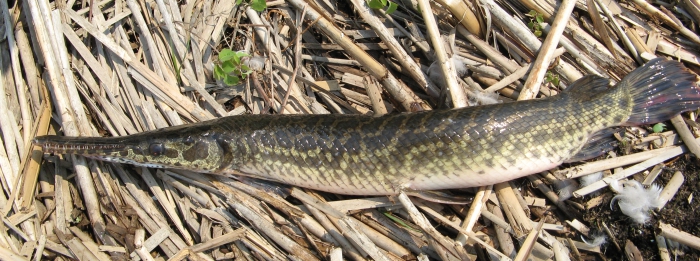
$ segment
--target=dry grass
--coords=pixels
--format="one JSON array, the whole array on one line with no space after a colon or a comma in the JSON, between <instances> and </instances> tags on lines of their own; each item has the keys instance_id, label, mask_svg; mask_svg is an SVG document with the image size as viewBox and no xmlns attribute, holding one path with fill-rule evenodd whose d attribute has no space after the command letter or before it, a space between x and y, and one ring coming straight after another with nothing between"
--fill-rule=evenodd
<instances>
[{"instance_id":1,"label":"dry grass","mask_svg":"<svg viewBox=\"0 0 700 261\"><path fill-rule=\"evenodd\" d=\"M68 136L118 136L245 113L346 113L379 114L485 104L484 94L506 102L554 95L582 75L597 74L615 81L655 56L673 57L697 72L700 65L697 30L700 19L700 1L689 0L677 2L615 1L529 1L398 1L399 11L391 14L368 8L364 0L332 1L295 0L270 2L263 13L230 1L151 1L145 0L65 1L1 1L0 82L0 146L0 174L2 218L0 237L0 260L108 260L112 259L191 260L416 260L435 259L462 260L523 260L530 252L533 260L591 260L603 257L601 247L585 245L580 238L592 231L610 232L607 257L615 260L635 251L635 238L622 227L607 228L595 218L583 217L586 212L604 213L612 197L606 185L614 180L636 179L648 184L677 163L695 164L681 140L696 144L696 112L673 119L674 130L653 136L628 130L623 156L606 154L607 159L562 167L521 180L465 190L476 195L473 205L445 205L405 197L349 197L293 188L291 192L255 182L180 171L150 169L102 162L71 155L43 155L30 141L35 136L57 133ZM221 49L243 50L264 63L237 86L228 86L211 75ZM683 229L682 239L697 243L698 228L690 223L659 218L646 225L630 225L632 230L650 233L660 223L659 249L642 245L638 252L664 260L680 252L662 236ZM669 207L689 206L692 212L678 213L692 219L698 204L691 198L697 186L674 181L686 198L671 197ZM580 188L574 178L604 170L607 178ZM524 15L534 9L546 21L533 30L525 25L536 18ZM550 189L556 184L565 184L578 198L568 198ZM464 63L469 72L460 76L454 60ZM698 250L685 250L686 258L697 260ZM692 153L700 153L699 146L689 146ZM541 39L532 31L543 31ZM663 194L667 200L676 192Z\"/></svg>"}]
</instances>

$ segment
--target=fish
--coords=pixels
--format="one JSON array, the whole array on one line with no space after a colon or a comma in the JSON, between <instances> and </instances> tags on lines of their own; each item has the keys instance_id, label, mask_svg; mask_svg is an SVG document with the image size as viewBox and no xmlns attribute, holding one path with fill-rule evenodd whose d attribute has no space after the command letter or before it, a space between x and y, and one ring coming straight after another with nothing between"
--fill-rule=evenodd
<instances>
[{"instance_id":1,"label":"fish","mask_svg":"<svg viewBox=\"0 0 700 261\"><path fill-rule=\"evenodd\" d=\"M609 80L595 75L584 76L555 96L530 100L462 108L391 114L379 116L357 115L242 115L171 127L120 137L85 137L41 136L33 140L45 153L82 155L94 159L154 168L168 168L223 175L240 175L338 194L359 195L394 195L403 191L422 192L482 186L504 182L555 168L564 162L584 159L599 155L600 137L614 127L642 125L665 121L683 112L700 108L700 93L697 76L679 62L657 58L634 70L612 88Z\"/></svg>"}]
</instances>

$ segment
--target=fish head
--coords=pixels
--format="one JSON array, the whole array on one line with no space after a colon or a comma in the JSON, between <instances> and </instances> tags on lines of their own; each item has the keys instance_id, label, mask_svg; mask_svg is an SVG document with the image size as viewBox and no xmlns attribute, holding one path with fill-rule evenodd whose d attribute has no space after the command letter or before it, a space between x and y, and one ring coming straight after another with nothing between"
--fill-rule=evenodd
<instances>
[{"instance_id":1,"label":"fish head","mask_svg":"<svg viewBox=\"0 0 700 261\"><path fill-rule=\"evenodd\" d=\"M35 138L34 143L40 145L44 152L58 154L74 154L105 161L129 164L140 166L156 168L172 168L189 170L199 172L214 173L228 166L231 160L230 142L218 135L203 133L196 135L181 136L164 134L159 136L153 133L146 135L136 135L121 137L100 138L96 137L80 137L46 136Z\"/></svg>"}]
</instances>

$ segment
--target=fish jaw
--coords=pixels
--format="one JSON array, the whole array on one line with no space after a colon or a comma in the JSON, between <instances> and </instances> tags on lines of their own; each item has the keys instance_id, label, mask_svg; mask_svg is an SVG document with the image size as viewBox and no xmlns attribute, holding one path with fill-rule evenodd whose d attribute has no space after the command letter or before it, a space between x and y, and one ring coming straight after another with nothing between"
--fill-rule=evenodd
<instances>
[{"instance_id":1,"label":"fish jaw","mask_svg":"<svg viewBox=\"0 0 700 261\"><path fill-rule=\"evenodd\" d=\"M82 137L44 136L35 138L33 143L40 146L45 153L62 154L75 154L98 160L135 165L144 167L181 169L207 173L215 173L228 166L231 155L228 151L228 144L223 144L220 138L215 135L207 135L189 136L185 138L175 135L170 135L166 133L147 133L130 136L105 138L97 137Z\"/></svg>"}]
</instances>

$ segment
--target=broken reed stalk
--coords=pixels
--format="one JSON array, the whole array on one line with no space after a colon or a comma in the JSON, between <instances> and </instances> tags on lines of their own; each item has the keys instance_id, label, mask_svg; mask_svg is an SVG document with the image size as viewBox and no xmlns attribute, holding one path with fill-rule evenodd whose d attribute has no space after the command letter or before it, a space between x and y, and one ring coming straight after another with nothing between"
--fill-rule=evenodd
<instances>
[{"instance_id":1,"label":"broken reed stalk","mask_svg":"<svg viewBox=\"0 0 700 261\"><path fill-rule=\"evenodd\" d=\"M524 261L528 259L531 252L535 244L537 237L541 230L544 223L544 219L541 219L538 223L529 233L521 245L521 249L513 260L514 261Z\"/></svg>"},{"instance_id":2,"label":"broken reed stalk","mask_svg":"<svg viewBox=\"0 0 700 261\"><path fill-rule=\"evenodd\" d=\"M382 65L359 47L332 23L313 8L308 6L306 3L300 0L292 0L289 2L298 9L303 9L307 10L308 20L317 22L314 25L341 46L352 57L363 65L363 67L377 79L382 82L383 86L406 110L411 111L416 104L424 109L430 109L427 105L419 100L412 92L399 83L395 77Z\"/></svg>"},{"instance_id":3,"label":"broken reed stalk","mask_svg":"<svg viewBox=\"0 0 700 261\"><path fill-rule=\"evenodd\" d=\"M683 183L685 179L683 175L680 171L676 171L672 177L664 187L659 196L658 201L660 205L658 209L662 209L675 195L678 191Z\"/></svg>"},{"instance_id":4,"label":"broken reed stalk","mask_svg":"<svg viewBox=\"0 0 700 261\"><path fill-rule=\"evenodd\" d=\"M443 88L447 88L449 90L453 105L456 108L467 107L467 97L457 80L458 76L453 62L448 55L439 31L429 0L418 0L418 5L427 28L428 35L433 46L445 85Z\"/></svg>"},{"instance_id":5,"label":"broken reed stalk","mask_svg":"<svg viewBox=\"0 0 700 261\"><path fill-rule=\"evenodd\" d=\"M368 6L367 1L359 0L350 0L358 11L359 14L362 18L375 32L386 45L392 55L412 79L432 97L439 97L439 90L429 79L427 75L421 70L421 66L413 60L413 59L390 32L378 17L373 14L371 8Z\"/></svg>"},{"instance_id":6,"label":"broken reed stalk","mask_svg":"<svg viewBox=\"0 0 700 261\"><path fill-rule=\"evenodd\" d=\"M670 120L676 130L683 140L685 144L691 153L693 153L696 157L700 158L700 144L696 141L695 137L690 130L681 115L677 115Z\"/></svg>"},{"instance_id":7,"label":"broken reed stalk","mask_svg":"<svg viewBox=\"0 0 700 261\"><path fill-rule=\"evenodd\" d=\"M527 79L523 85L523 89L520 93L518 100L526 100L535 98L539 91L540 87L557 46L571 14L576 3L576 0L564 0L557 10L557 14L552 22L552 28L540 48L537 58L533 63L533 66Z\"/></svg>"},{"instance_id":8,"label":"broken reed stalk","mask_svg":"<svg viewBox=\"0 0 700 261\"><path fill-rule=\"evenodd\" d=\"M663 222L659 222L658 229L658 235L677 242L700 251L700 237L695 236L684 231L682 231L670 225Z\"/></svg>"},{"instance_id":9,"label":"broken reed stalk","mask_svg":"<svg viewBox=\"0 0 700 261\"><path fill-rule=\"evenodd\" d=\"M493 185L480 187L477 193L474 198L467 214L461 225L462 230L468 231L472 231L473 227L481 215L481 213L493 189ZM455 240L456 241L464 245L467 242L468 236L464 234L459 234Z\"/></svg>"},{"instance_id":10,"label":"broken reed stalk","mask_svg":"<svg viewBox=\"0 0 700 261\"><path fill-rule=\"evenodd\" d=\"M659 254L660 260L665 261L671 261L671 259L669 251L666 243L666 239L663 236L657 235L655 237L659 251Z\"/></svg>"}]
</instances>

